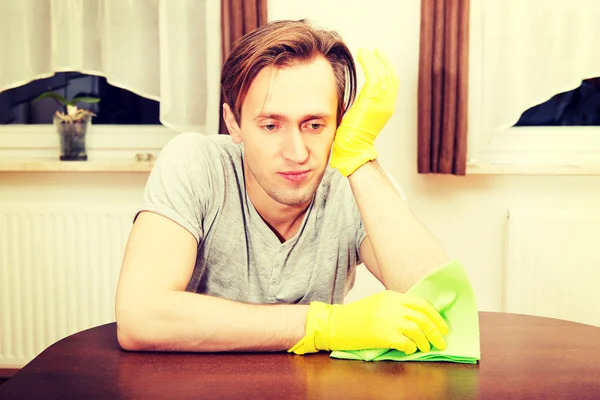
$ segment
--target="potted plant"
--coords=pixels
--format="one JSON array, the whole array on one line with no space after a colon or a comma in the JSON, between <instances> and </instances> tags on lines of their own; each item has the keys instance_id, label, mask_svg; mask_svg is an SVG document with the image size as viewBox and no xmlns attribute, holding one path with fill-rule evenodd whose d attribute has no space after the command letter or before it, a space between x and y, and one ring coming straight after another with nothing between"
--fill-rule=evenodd
<instances>
[{"instance_id":1,"label":"potted plant","mask_svg":"<svg viewBox=\"0 0 600 400\"><path fill-rule=\"evenodd\" d=\"M86 142L86 133L92 117L96 115L89 110L78 108L76 103L97 103L101 100L97 97L81 96L76 96L69 101L64 97L57 93L50 91L43 93L34 100L37 101L46 98L52 98L60 104L62 111L57 111L53 117L53 122L60 139L61 148L60 161L83 161L87 160Z\"/></svg>"}]
</instances>

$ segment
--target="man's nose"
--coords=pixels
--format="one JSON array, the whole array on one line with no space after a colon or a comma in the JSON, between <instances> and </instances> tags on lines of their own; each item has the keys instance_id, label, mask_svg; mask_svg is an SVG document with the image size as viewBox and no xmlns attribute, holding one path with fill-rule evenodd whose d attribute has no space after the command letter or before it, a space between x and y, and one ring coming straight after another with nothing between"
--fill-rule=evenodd
<instances>
[{"instance_id":1,"label":"man's nose","mask_svg":"<svg viewBox=\"0 0 600 400\"><path fill-rule=\"evenodd\" d=\"M290 132L287 133L282 153L283 157L298 164L302 164L307 161L309 154L308 150L304 142L304 139L301 132L297 127Z\"/></svg>"}]
</instances>

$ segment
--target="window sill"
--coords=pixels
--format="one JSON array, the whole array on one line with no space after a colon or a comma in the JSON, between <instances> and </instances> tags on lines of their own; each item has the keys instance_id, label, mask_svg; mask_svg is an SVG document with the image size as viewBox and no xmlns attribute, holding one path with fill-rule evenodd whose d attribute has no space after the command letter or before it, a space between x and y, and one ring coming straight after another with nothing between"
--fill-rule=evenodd
<instances>
[{"instance_id":1,"label":"window sill","mask_svg":"<svg viewBox=\"0 0 600 400\"><path fill-rule=\"evenodd\" d=\"M556 176L600 176L600 164L594 165L569 165L547 164L495 164L484 162L468 162L466 170L466 175L533 175Z\"/></svg>"},{"instance_id":2,"label":"window sill","mask_svg":"<svg viewBox=\"0 0 600 400\"><path fill-rule=\"evenodd\" d=\"M92 125L86 137L86 144L88 157L88 161L59 161L59 141L57 133L52 125L6 125L0 127L0 172L142 172L147 173L151 170L157 157L164 145L179 133L163 126L149 125Z\"/></svg>"},{"instance_id":3,"label":"window sill","mask_svg":"<svg viewBox=\"0 0 600 400\"><path fill-rule=\"evenodd\" d=\"M522 127L496 132L485 146L474 146L478 151L467 159L467 174L490 175L600 175L600 127Z\"/></svg>"},{"instance_id":4,"label":"window sill","mask_svg":"<svg viewBox=\"0 0 600 400\"><path fill-rule=\"evenodd\" d=\"M28 159L0 160L0 172L112 172L141 172L145 173L150 172L154 164L154 161L135 161L113 160L64 161L39 158L37 159Z\"/></svg>"}]
</instances>

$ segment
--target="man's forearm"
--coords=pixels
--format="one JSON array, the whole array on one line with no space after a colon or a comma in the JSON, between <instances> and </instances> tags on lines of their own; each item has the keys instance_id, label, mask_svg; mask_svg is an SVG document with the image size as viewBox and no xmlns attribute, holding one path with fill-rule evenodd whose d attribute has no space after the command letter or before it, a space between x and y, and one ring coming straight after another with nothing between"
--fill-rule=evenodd
<instances>
[{"instance_id":1,"label":"man's forearm","mask_svg":"<svg viewBox=\"0 0 600 400\"><path fill-rule=\"evenodd\" d=\"M308 305L256 305L244 304L209 296L186 292L171 291L155 295L142 306L141 302L129 309L117 309L118 338L122 347L128 350L217 352L222 351L283 351L289 349L304 336Z\"/></svg>"},{"instance_id":2,"label":"man's forearm","mask_svg":"<svg viewBox=\"0 0 600 400\"><path fill-rule=\"evenodd\" d=\"M348 177L378 265L383 284L388 289L404 292L430 271L448 261L448 257L438 242L410 211L398 192L391 183L376 161L371 161L361 167Z\"/></svg>"}]
</instances>

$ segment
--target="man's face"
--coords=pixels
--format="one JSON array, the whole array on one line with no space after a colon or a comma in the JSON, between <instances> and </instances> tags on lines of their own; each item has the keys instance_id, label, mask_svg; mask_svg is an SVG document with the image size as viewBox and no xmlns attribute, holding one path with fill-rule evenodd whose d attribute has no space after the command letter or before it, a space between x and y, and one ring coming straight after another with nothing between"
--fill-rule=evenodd
<instances>
[{"instance_id":1,"label":"man's face","mask_svg":"<svg viewBox=\"0 0 600 400\"><path fill-rule=\"evenodd\" d=\"M250 86L242 107L240 134L245 150L245 162L249 173L246 178L249 190L260 190L258 186L275 201L285 205L301 205L311 200L322 178L328 163L330 152L336 129L337 96L336 83L332 68L326 58L318 57L313 60L283 68L267 67L261 70Z\"/></svg>"}]
</instances>

